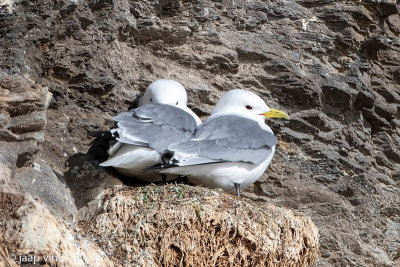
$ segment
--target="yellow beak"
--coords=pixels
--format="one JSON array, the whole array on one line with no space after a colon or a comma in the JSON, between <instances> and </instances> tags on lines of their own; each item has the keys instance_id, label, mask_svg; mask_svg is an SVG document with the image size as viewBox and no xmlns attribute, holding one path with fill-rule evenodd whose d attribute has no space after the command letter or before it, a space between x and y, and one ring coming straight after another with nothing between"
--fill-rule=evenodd
<instances>
[{"instance_id":1,"label":"yellow beak","mask_svg":"<svg viewBox=\"0 0 400 267\"><path fill-rule=\"evenodd\" d=\"M267 118L282 118L289 119L289 118L288 114L283 111L278 110L274 109L270 109L270 111L268 112L266 112L259 115L263 115Z\"/></svg>"}]
</instances>

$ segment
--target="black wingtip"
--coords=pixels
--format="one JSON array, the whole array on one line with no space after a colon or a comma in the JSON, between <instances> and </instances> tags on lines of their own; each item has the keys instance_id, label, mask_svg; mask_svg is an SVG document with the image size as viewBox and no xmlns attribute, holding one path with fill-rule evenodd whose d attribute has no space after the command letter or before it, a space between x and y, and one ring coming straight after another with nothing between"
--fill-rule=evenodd
<instances>
[{"instance_id":1,"label":"black wingtip","mask_svg":"<svg viewBox=\"0 0 400 267\"><path fill-rule=\"evenodd\" d=\"M134 108L140 107L139 106L141 97L143 96L139 95L133 100L133 101L131 106L129 107L133 109Z\"/></svg>"},{"instance_id":2,"label":"black wingtip","mask_svg":"<svg viewBox=\"0 0 400 267\"><path fill-rule=\"evenodd\" d=\"M178 165L174 163L158 163L147 167L143 169L145 171L150 170L165 169L173 167L178 167Z\"/></svg>"},{"instance_id":3,"label":"black wingtip","mask_svg":"<svg viewBox=\"0 0 400 267\"><path fill-rule=\"evenodd\" d=\"M94 137L98 137L107 138L107 137L112 138L112 133L109 131L89 131L86 133L90 136Z\"/></svg>"},{"instance_id":4,"label":"black wingtip","mask_svg":"<svg viewBox=\"0 0 400 267\"><path fill-rule=\"evenodd\" d=\"M118 132L114 132L114 133L110 131L89 131L86 133L90 136L100 138L114 139L118 137Z\"/></svg>"}]
</instances>

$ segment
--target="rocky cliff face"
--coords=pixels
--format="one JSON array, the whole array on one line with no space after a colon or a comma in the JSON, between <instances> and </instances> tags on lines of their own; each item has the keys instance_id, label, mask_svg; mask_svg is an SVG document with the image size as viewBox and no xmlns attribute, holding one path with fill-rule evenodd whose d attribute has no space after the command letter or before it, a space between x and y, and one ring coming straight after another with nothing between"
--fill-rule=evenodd
<instances>
[{"instance_id":1,"label":"rocky cliff face","mask_svg":"<svg viewBox=\"0 0 400 267\"><path fill-rule=\"evenodd\" d=\"M60 220L77 223L91 212L90 203L101 195L105 188L121 184L116 174L96 166L104 157L104 144L97 141L93 145L86 135L86 130L107 129L113 125L110 117L128 109L134 97L145 89L150 82L159 78L171 78L179 81L188 89L190 106L199 115L206 118L222 92L235 88L252 90L264 98L269 106L287 111L292 116L290 121L267 121L281 141L268 172L244 196L265 204L272 203L299 211L310 216L319 228L321 239L320 266L394 266L400 264L400 7L396 0L326 1L308 0L286 1L191 1L63 0L52 1L2 0L0 4L0 72L1 144L0 171L3 181L1 185L5 214L13 214L25 203L38 200Z\"/></svg>"}]
</instances>

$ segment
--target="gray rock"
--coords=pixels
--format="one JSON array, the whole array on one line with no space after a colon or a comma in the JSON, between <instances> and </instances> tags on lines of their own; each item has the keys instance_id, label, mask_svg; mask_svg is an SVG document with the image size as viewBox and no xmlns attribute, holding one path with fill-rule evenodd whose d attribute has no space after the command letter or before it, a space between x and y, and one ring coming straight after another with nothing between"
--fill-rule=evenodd
<instances>
[{"instance_id":1,"label":"gray rock","mask_svg":"<svg viewBox=\"0 0 400 267\"><path fill-rule=\"evenodd\" d=\"M320 229L322 255L319 266L399 266L399 246L396 235L400 198L399 184L400 100L400 55L398 35L400 31L399 8L395 1L324 1L300 0L292 2L278 1L174 1L130 1L126 0L58 1L45 0L34 4L28 1L9 1L0 9L2 33L0 41L0 186L1 192L24 196L26 202L33 203L16 182L13 175L31 169L31 165L42 160L63 178L79 210L79 219L86 223L87 216L97 209L93 198L100 197L105 188L117 185L133 182L97 165L105 156L104 145L89 149L91 140L86 135L86 130L107 129L113 126L112 116L129 109L135 96L143 91L152 80L170 77L179 81L188 89L190 107L203 118L207 117L222 93L233 88L244 88L258 93L270 107L285 110L292 116L292 121L267 121L279 138L279 144L266 176L258 181L246 196L265 205L269 202L289 207L310 215ZM69 199L66 187L58 198L54 188L46 194L35 188L36 202L57 207L54 200ZM46 86L54 98L46 112L48 102ZM55 177L49 174L42 181Z\"/></svg>"},{"instance_id":2,"label":"gray rock","mask_svg":"<svg viewBox=\"0 0 400 267\"><path fill-rule=\"evenodd\" d=\"M37 198L51 211L54 216L68 220L73 221L77 214L77 210L69 189L63 180L62 176L53 172L51 168L44 161L39 163L34 163L32 167L23 168L18 170L15 175L15 178L24 190L32 196Z\"/></svg>"},{"instance_id":3,"label":"gray rock","mask_svg":"<svg viewBox=\"0 0 400 267\"><path fill-rule=\"evenodd\" d=\"M64 175L65 183L71 191L72 196L77 209L84 208L86 204L94 199L103 192L106 188L115 186L122 185L122 181L112 176L104 170L104 168L98 166L99 162L91 160L86 156L82 154L77 154L69 159L68 163L68 169Z\"/></svg>"}]
</instances>

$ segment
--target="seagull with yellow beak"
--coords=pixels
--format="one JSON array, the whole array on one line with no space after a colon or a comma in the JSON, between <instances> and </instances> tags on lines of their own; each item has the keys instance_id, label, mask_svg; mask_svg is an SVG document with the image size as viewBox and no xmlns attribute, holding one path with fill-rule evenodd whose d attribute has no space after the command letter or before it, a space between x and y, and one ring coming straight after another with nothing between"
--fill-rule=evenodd
<instances>
[{"instance_id":1,"label":"seagull with yellow beak","mask_svg":"<svg viewBox=\"0 0 400 267\"><path fill-rule=\"evenodd\" d=\"M269 126L265 124L265 118L290 118L285 112L269 108L261 98L250 91L236 89L227 92L220 99L210 117L202 124L198 126L190 139L175 143L169 145L162 158L165 163L153 165L148 169L159 169L160 173L186 176L192 184L213 188L220 188L229 192L235 192L240 196L240 190L246 188L260 178L269 165L274 154L277 139Z\"/></svg>"}]
</instances>

